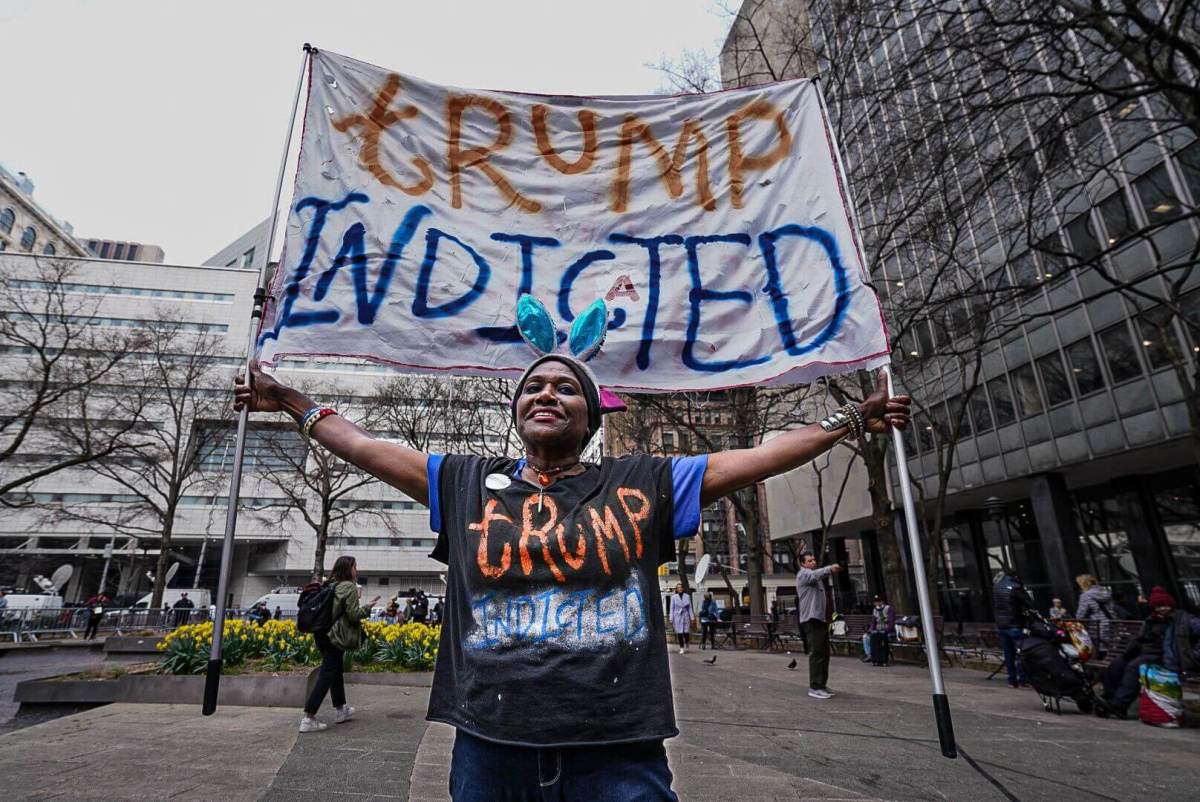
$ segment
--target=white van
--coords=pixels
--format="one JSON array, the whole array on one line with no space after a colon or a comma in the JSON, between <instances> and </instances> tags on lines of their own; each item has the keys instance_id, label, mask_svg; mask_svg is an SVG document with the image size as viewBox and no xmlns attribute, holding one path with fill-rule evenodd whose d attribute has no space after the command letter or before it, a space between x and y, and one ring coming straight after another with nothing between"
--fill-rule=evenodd
<instances>
[{"instance_id":1,"label":"white van","mask_svg":"<svg viewBox=\"0 0 1200 802\"><path fill-rule=\"evenodd\" d=\"M298 611L299 592L273 592L258 597L251 605L247 606L247 610L260 603L264 604L269 612L273 616L277 607L281 609L281 614L285 617L295 617Z\"/></svg>"},{"instance_id":2,"label":"white van","mask_svg":"<svg viewBox=\"0 0 1200 802\"><path fill-rule=\"evenodd\" d=\"M189 600L193 602L196 610L207 610L211 603L210 593L207 589L199 588L167 588L163 590L162 603L169 607L173 607L175 603L181 599L182 594L186 593ZM135 603L134 607L143 609L148 607L154 594L150 593L145 595Z\"/></svg>"},{"instance_id":3,"label":"white van","mask_svg":"<svg viewBox=\"0 0 1200 802\"><path fill-rule=\"evenodd\" d=\"M10 612L25 610L57 610L63 607L63 598L58 594L10 594L6 596L7 603L6 610Z\"/></svg>"}]
</instances>

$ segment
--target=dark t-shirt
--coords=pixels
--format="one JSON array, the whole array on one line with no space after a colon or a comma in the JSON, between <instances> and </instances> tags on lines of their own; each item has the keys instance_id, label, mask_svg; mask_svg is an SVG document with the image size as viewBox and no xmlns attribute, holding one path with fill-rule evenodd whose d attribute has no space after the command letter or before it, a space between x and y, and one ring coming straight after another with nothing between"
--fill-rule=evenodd
<instances>
[{"instance_id":1,"label":"dark t-shirt","mask_svg":"<svg viewBox=\"0 0 1200 802\"><path fill-rule=\"evenodd\" d=\"M431 526L440 535L432 557L448 564L446 604L428 716L495 742L538 747L616 743L676 736L657 565L675 558L674 537L694 534L699 522L699 489L708 458L655 458L641 455L605 460L578 475L561 478L546 489L540 511L537 487L519 478L522 463L511 459L434 455L428 461Z\"/></svg>"}]
</instances>

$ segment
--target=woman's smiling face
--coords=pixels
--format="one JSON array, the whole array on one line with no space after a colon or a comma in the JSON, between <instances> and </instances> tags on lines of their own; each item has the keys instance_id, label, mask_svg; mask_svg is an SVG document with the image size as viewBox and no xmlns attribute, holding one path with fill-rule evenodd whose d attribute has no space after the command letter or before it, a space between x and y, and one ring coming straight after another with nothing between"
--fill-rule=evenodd
<instances>
[{"instance_id":1,"label":"woman's smiling face","mask_svg":"<svg viewBox=\"0 0 1200 802\"><path fill-rule=\"evenodd\" d=\"M578 449L587 435L588 417L587 401L579 380L568 366L556 360L547 360L533 369L520 389L515 406L515 416L518 435L526 446L558 446Z\"/></svg>"}]
</instances>

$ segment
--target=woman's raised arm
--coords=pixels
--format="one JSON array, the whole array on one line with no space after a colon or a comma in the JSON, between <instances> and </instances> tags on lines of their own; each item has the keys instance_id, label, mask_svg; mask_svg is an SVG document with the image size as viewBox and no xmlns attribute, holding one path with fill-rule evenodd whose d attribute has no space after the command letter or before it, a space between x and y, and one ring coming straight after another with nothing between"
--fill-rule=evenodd
<instances>
[{"instance_id":1,"label":"woman's raised arm","mask_svg":"<svg viewBox=\"0 0 1200 802\"><path fill-rule=\"evenodd\" d=\"M428 504L428 486L425 453L401 445L377 440L360 427L338 415L327 415L316 422L309 431L310 436L338 457L357 466L423 504ZM284 385L262 371L256 362L251 364L251 382L248 386L240 374L236 381L234 393L234 409L238 410L248 405L251 412L284 412L299 423L306 412L320 405L298 390Z\"/></svg>"},{"instance_id":2,"label":"woman's raised arm","mask_svg":"<svg viewBox=\"0 0 1200 802\"><path fill-rule=\"evenodd\" d=\"M728 494L772 476L786 472L806 463L833 447L846 433L845 428L827 432L817 423L802 428L792 430L756 447L711 453L701 488L701 504L706 505ZM893 427L904 429L909 419L910 398L905 395L888 397L885 377L881 373L874 393L857 406L861 412L866 431L879 434L886 433Z\"/></svg>"}]
</instances>

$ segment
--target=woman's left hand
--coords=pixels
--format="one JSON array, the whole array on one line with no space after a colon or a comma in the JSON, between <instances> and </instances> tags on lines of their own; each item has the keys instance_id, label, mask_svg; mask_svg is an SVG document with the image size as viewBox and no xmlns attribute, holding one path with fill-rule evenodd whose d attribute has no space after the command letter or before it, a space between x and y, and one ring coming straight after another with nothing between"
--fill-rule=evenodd
<instances>
[{"instance_id":1,"label":"woman's left hand","mask_svg":"<svg viewBox=\"0 0 1200 802\"><path fill-rule=\"evenodd\" d=\"M866 423L866 431L874 433L887 433L892 427L902 429L907 426L910 418L911 399L908 395L888 396L886 375L881 371L878 375L875 392L866 398L859 406Z\"/></svg>"}]
</instances>

